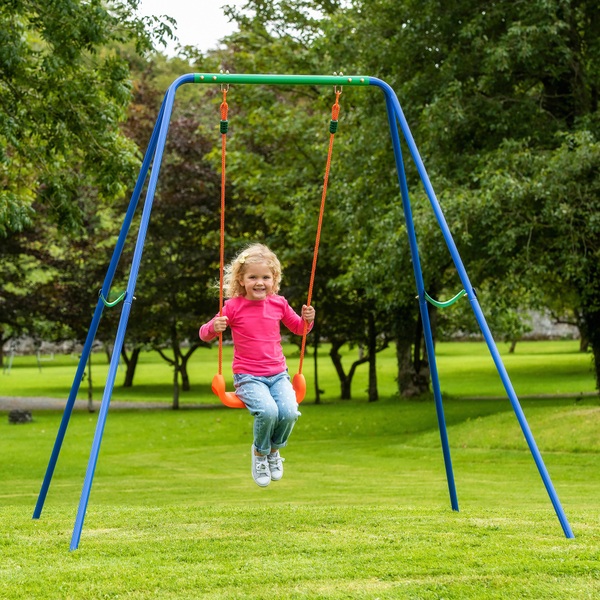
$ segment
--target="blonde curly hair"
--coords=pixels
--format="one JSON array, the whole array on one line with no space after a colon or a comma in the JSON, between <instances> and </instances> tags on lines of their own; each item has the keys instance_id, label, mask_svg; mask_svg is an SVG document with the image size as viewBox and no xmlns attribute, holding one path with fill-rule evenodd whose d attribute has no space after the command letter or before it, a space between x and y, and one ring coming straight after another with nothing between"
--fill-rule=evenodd
<instances>
[{"instance_id":1,"label":"blonde curly hair","mask_svg":"<svg viewBox=\"0 0 600 600\"><path fill-rule=\"evenodd\" d=\"M249 265L254 264L264 264L271 270L273 277L273 286L272 293L277 294L279 290L282 274L281 264L276 255L265 245L256 243L249 246L242 251L225 267L224 274L224 293L227 298L246 295L246 289L240 284L240 280L244 275Z\"/></svg>"}]
</instances>

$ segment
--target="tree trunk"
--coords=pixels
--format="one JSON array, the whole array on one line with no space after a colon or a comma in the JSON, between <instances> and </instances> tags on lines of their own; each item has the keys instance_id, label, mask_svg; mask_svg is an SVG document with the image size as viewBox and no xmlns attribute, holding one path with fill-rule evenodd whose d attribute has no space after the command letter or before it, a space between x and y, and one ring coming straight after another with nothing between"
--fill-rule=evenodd
<instances>
[{"instance_id":1,"label":"tree trunk","mask_svg":"<svg viewBox=\"0 0 600 600\"><path fill-rule=\"evenodd\" d=\"M332 345L330 352L331 357L339 377L341 386L341 400L351 400L351 385L357 368L362 364L369 362L370 358L367 354L366 357L363 352L359 352L359 359L353 362L347 374L345 373L342 362L342 358L339 353L339 349L342 344L338 344ZM383 347L387 347L387 344Z\"/></svg>"},{"instance_id":2,"label":"tree trunk","mask_svg":"<svg viewBox=\"0 0 600 600\"><path fill-rule=\"evenodd\" d=\"M180 391L179 378L181 376L183 382L182 387L185 392L191 389L187 367L188 362L193 353L200 345L200 343L192 344L186 354L182 354L177 338L173 336L172 343L173 358L171 358L158 346L153 348L173 369L173 399L172 408L176 410L179 406Z\"/></svg>"},{"instance_id":3,"label":"tree trunk","mask_svg":"<svg viewBox=\"0 0 600 600\"><path fill-rule=\"evenodd\" d=\"M411 350L412 352L412 340L407 339L405 336L399 336L396 340L397 377L398 387L398 392L401 398L402 397L413 395L408 393L412 386L412 379L413 367Z\"/></svg>"},{"instance_id":4,"label":"tree trunk","mask_svg":"<svg viewBox=\"0 0 600 600\"><path fill-rule=\"evenodd\" d=\"M189 352L186 356L182 356L180 367L181 376L182 380L182 391L190 391L191 388L189 376L187 368L188 360L190 355Z\"/></svg>"},{"instance_id":5,"label":"tree trunk","mask_svg":"<svg viewBox=\"0 0 600 600\"><path fill-rule=\"evenodd\" d=\"M3 348L5 344L11 340L13 336L9 335L8 337L4 338L5 332L0 328L0 368L1 366L4 372L4 367L10 367L10 362L9 365L5 365L5 361L6 357ZM10 355L10 350L9 353Z\"/></svg>"},{"instance_id":6,"label":"tree trunk","mask_svg":"<svg viewBox=\"0 0 600 600\"><path fill-rule=\"evenodd\" d=\"M396 352L398 371L398 389L400 397L408 398L421 395L429 390L429 367L427 357L423 347L423 330L420 315L417 321L408 309L398 311L396 327Z\"/></svg>"},{"instance_id":7,"label":"tree trunk","mask_svg":"<svg viewBox=\"0 0 600 600\"><path fill-rule=\"evenodd\" d=\"M173 391L173 401L172 406L173 410L179 410L179 396L180 392L179 383L179 370L177 365L174 366Z\"/></svg>"},{"instance_id":8,"label":"tree trunk","mask_svg":"<svg viewBox=\"0 0 600 600\"><path fill-rule=\"evenodd\" d=\"M172 361L174 375L173 386L173 404L172 408L175 410L179 409L179 398L180 394L179 377L182 372L182 364L180 346L177 335L177 331L174 323L172 323L171 330L171 342L173 354L173 363Z\"/></svg>"},{"instance_id":9,"label":"tree trunk","mask_svg":"<svg viewBox=\"0 0 600 600\"><path fill-rule=\"evenodd\" d=\"M178 348L177 352L180 357L180 370L182 381L182 391L187 392L191 390L191 385L188 370L187 368L189 363L189 360L195 351L196 349L200 347L200 343L195 343L190 346L186 354L182 353L180 348Z\"/></svg>"},{"instance_id":10,"label":"tree trunk","mask_svg":"<svg viewBox=\"0 0 600 600\"><path fill-rule=\"evenodd\" d=\"M430 379L429 359L427 355L426 345L424 343L424 332L422 319L419 312L415 334L414 376L413 377L413 384L416 391L416 395L421 395L429 391ZM435 344L435 331L434 324L436 320L436 314L431 317L433 342Z\"/></svg>"},{"instance_id":11,"label":"tree trunk","mask_svg":"<svg viewBox=\"0 0 600 600\"><path fill-rule=\"evenodd\" d=\"M126 370L124 382L122 387L132 387L135 373L141 351L141 347L134 348L131 354L131 357L128 357L125 348L123 347L121 354L126 366Z\"/></svg>"},{"instance_id":12,"label":"tree trunk","mask_svg":"<svg viewBox=\"0 0 600 600\"><path fill-rule=\"evenodd\" d=\"M314 362L314 377L315 399L315 404L321 404L321 395L322 391L319 387L318 368L318 353L319 341L318 326L318 322L315 322L312 334L313 334L314 354L313 360Z\"/></svg>"},{"instance_id":13,"label":"tree trunk","mask_svg":"<svg viewBox=\"0 0 600 600\"><path fill-rule=\"evenodd\" d=\"M341 400L347 400L351 399L351 378L346 375L342 363L342 358L339 350L343 344L338 342L333 342L330 351L330 356L338 376L340 382L341 394Z\"/></svg>"},{"instance_id":14,"label":"tree trunk","mask_svg":"<svg viewBox=\"0 0 600 600\"><path fill-rule=\"evenodd\" d=\"M593 353L593 360L596 383L596 388L600 393L600 311L591 309L582 312L585 325L584 329Z\"/></svg>"},{"instance_id":15,"label":"tree trunk","mask_svg":"<svg viewBox=\"0 0 600 600\"><path fill-rule=\"evenodd\" d=\"M594 368L596 381L596 388L600 395L600 343L596 342L591 344L592 348Z\"/></svg>"},{"instance_id":16,"label":"tree trunk","mask_svg":"<svg viewBox=\"0 0 600 600\"><path fill-rule=\"evenodd\" d=\"M368 349L369 371L368 402L376 402L379 398L378 391L376 365L377 345L377 335L375 323L375 316L370 310L368 313Z\"/></svg>"}]
</instances>

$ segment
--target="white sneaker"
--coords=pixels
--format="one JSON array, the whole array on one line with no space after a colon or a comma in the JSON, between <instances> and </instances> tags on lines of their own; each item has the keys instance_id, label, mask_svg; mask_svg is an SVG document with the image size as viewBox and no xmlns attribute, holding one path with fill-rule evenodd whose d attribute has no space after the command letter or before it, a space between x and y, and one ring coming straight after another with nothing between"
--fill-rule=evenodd
<instances>
[{"instance_id":1,"label":"white sneaker","mask_svg":"<svg viewBox=\"0 0 600 600\"><path fill-rule=\"evenodd\" d=\"M259 486L264 487L269 486L271 479L271 474L268 461L267 456L257 456L255 453L255 447L253 444L251 448L252 462L252 475L254 480Z\"/></svg>"},{"instance_id":2,"label":"white sneaker","mask_svg":"<svg viewBox=\"0 0 600 600\"><path fill-rule=\"evenodd\" d=\"M267 457L269 467L270 471L270 476L271 480L275 481L279 481L283 476L283 463L285 459L281 457L278 450L277 451L270 453Z\"/></svg>"}]
</instances>

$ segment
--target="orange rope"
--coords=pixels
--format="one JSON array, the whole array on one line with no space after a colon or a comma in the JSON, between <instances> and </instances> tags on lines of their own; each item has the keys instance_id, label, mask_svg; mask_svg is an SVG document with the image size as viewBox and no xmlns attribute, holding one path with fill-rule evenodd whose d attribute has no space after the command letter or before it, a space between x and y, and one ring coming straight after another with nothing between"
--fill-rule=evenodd
<instances>
[{"instance_id":1,"label":"orange rope","mask_svg":"<svg viewBox=\"0 0 600 600\"><path fill-rule=\"evenodd\" d=\"M224 258L225 236L225 198L226 176L226 134L227 126L223 127L223 122L227 123L228 111L228 105L226 99L227 93L227 89L223 87L223 100L220 106L221 118L221 151L222 157L221 166L222 170L221 175L221 209L220 232L220 271L219 294L219 316L223 316L224 294ZM218 359L218 374L222 375L223 355L223 334L219 332Z\"/></svg>"},{"instance_id":2,"label":"orange rope","mask_svg":"<svg viewBox=\"0 0 600 600\"><path fill-rule=\"evenodd\" d=\"M330 169L331 165L333 146L335 131L330 127L330 134L329 145L321 201L313 258L307 301L307 306L311 305L312 296L316 271L323 218L325 206ZM300 355L298 373L302 373L306 343L308 328L308 324L305 320ZM332 108L332 121L337 125L340 108L339 99L341 91L336 88L335 92L336 96L335 102Z\"/></svg>"}]
</instances>

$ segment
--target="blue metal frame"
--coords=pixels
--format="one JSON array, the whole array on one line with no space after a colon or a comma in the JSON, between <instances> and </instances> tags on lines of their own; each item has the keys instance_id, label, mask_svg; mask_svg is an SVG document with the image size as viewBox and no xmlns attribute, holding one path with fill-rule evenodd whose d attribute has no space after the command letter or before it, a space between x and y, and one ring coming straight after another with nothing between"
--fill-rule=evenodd
<instances>
[{"instance_id":1,"label":"blue metal frame","mask_svg":"<svg viewBox=\"0 0 600 600\"><path fill-rule=\"evenodd\" d=\"M370 84L381 88L386 96L386 101L393 109L416 167L454 263L473 310L478 324L483 335L529 448L566 537L573 538L573 533L554 488L519 401L508 374L506 370L467 273L440 206L396 95L388 84L376 78L370 78ZM424 290L418 290L422 315L426 312L423 307L425 303Z\"/></svg>"},{"instance_id":2,"label":"blue metal frame","mask_svg":"<svg viewBox=\"0 0 600 600\"><path fill-rule=\"evenodd\" d=\"M425 293L425 289L412 213L397 124L395 109L390 97L386 93L386 105L400 188L408 236L421 316L433 390L446 473L452 509L458 511L459 509L444 413L432 332L428 308Z\"/></svg>"},{"instance_id":3,"label":"blue metal frame","mask_svg":"<svg viewBox=\"0 0 600 600\"><path fill-rule=\"evenodd\" d=\"M501 359L421 159L396 95L388 84L376 78L356 76L302 76L268 75L188 74L176 79L167 91L158 116L102 289L102 295L107 298L139 198L151 165L152 167L124 301L88 464L70 546L71 551L78 548L105 426L133 299L153 202L175 97L176 90L184 83L242 84L331 85L376 86L384 92L407 230L432 381L436 409L452 509L458 511L458 504L431 327L404 166L398 125L414 162L479 325L560 522L566 537L574 537ZM40 517L92 345L105 304L99 299L89 330L34 512L33 518Z\"/></svg>"},{"instance_id":4,"label":"blue metal frame","mask_svg":"<svg viewBox=\"0 0 600 600\"><path fill-rule=\"evenodd\" d=\"M98 301L82 351L79 362L54 445L33 515L34 520L40 517L69 422L93 343L105 305L101 297L108 297L112 283L141 193L156 145L158 134L158 124L162 118L163 108L161 107L157 123L154 128L144 160L131 198L101 290L101 294Z\"/></svg>"}]
</instances>

